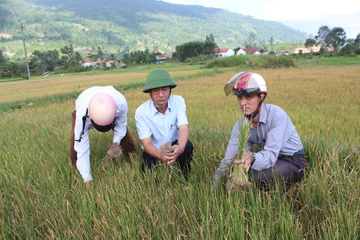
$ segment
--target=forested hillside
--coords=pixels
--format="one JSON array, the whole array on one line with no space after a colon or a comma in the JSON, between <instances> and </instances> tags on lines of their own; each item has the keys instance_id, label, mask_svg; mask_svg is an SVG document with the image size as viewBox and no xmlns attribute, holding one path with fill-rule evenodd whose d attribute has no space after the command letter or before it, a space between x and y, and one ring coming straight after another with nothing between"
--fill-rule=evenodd
<instances>
[{"instance_id":1,"label":"forested hillside","mask_svg":"<svg viewBox=\"0 0 360 240\"><path fill-rule=\"evenodd\" d=\"M12 56L23 56L22 39L20 28L22 22L24 27L24 36L27 43L29 54L35 50L43 51L59 49L71 43L80 54L95 51L100 47L104 53L119 55L129 51L142 50L147 48L151 51L156 49L162 52L173 52L176 46L189 41L204 41L207 35L213 34L219 47L244 47L250 33L256 33L256 41L258 45L269 44L270 38L275 42L304 42L308 34L290 28L278 22L259 20L252 17L234 13L220 9L172 4L154 0L110 0L104 1L84 0L0 0L0 31L1 37L0 50Z\"/></svg>"}]
</instances>

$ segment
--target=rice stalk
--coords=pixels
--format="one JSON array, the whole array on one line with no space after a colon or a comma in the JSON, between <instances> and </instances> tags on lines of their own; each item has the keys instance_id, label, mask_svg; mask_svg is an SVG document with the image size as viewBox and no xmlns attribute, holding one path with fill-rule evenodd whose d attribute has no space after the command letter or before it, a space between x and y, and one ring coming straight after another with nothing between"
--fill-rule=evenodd
<instances>
[{"instance_id":1,"label":"rice stalk","mask_svg":"<svg viewBox=\"0 0 360 240\"><path fill-rule=\"evenodd\" d=\"M247 173L249 169L250 168L244 169L246 168L244 164L233 164L232 166L232 170L226 187L228 191L238 191L245 187L247 187L251 185L251 184L248 179L248 175ZM242 159L246 150L246 146L248 138L249 138L251 126L251 121L244 117L243 116L243 121L240 120L239 136L239 140L238 155L237 159L240 160Z\"/></svg>"}]
</instances>

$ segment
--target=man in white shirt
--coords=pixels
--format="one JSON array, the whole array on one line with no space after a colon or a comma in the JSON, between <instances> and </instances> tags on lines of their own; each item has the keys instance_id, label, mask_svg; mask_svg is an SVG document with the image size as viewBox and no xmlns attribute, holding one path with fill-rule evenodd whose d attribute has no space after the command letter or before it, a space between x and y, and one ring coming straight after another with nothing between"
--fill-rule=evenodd
<instances>
[{"instance_id":1,"label":"man in white shirt","mask_svg":"<svg viewBox=\"0 0 360 240\"><path fill-rule=\"evenodd\" d=\"M80 94L75 103L75 110L72 114L72 125L70 141L70 158L72 165L78 169L87 187L91 186L92 180L90 165L90 144L88 131L93 128L101 132L106 132L110 130L114 130L113 142L111 145L110 150L118 148L120 144L122 152L129 161L130 159L130 154L136 152L136 150L133 139L127 128L127 117L128 107L127 102L124 96L114 88L110 86L103 87L99 86L95 86L85 90ZM108 155L109 160L113 159L113 155Z\"/></svg>"},{"instance_id":2,"label":"man in white shirt","mask_svg":"<svg viewBox=\"0 0 360 240\"><path fill-rule=\"evenodd\" d=\"M186 180L188 180L193 152L193 144L188 140L189 132L188 122L186 114L186 106L185 101L181 96L175 95L171 95L171 89L177 86L167 71L160 69L156 69L148 74L143 92L149 93L150 99L137 108L135 115L137 131L144 151L142 155L143 158L142 171L145 172L145 166L150 169L157 164L159 160L168 165L173 165L176 161L180 166L181 170ZM166 144L171 145L171 149L166 150L162 148Z\"/></svg>"}]
</instances>

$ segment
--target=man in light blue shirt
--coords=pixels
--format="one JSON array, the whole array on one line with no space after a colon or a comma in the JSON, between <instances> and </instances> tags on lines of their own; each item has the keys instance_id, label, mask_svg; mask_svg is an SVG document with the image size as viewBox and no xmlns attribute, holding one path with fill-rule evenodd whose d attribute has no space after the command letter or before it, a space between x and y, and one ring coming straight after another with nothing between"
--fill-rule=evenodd
<instances>
[{"instance_id":1,"label":"man in light blue shirt","mask_svg":"<svg viewBox=\"0 0 360 240\"><path fill-rule=\"evenodd\" d=\"M188 140L189 132L188 122L186 114L186 105L184 100L181 96L175 95L171 95L171 89L177 86L167 71L160 69L156 69L148 74L143 92L149 93L150 99L138 107L135 113L137 131L144 151L142 155L144 161L141 168L144 173L146 167L150 169L157 164L159 159L169 166L177 162L180 166L182 173L187 181L191 167L190 163L192 159L193 151L193 144ZM169 144L171 148L166 149L164 145Z\"/></svg>"},{"instance_id":2,"label":"man in light blue shirt","mask_svg":"<svg viewBox=\"0 0 360 240\"><path fill-rule=\"evenodd\" d=\"M267 94L266 84L263 78L259 75L255 73L240 72L231 78L224 88L226 96L232 93L237 96L239 106L244 114L234 125L224 158L222 160L216 172L214 183L214 187L217 186L220 178L226 175L231 164L243 164L245 169L249 169L249 175L258 187L267 190L276 177L283 180L288 190L292 183L299 182L303 177L306 164L302 142L290 118L282 108L272 104L264 104L263 102ZM245 121L251 121L250 133L247 141L244 155L242 159L238 159L240 128ZM262 149L257 152L251 152L254 145L257 145Z\"/></svg>"}]
</instances>

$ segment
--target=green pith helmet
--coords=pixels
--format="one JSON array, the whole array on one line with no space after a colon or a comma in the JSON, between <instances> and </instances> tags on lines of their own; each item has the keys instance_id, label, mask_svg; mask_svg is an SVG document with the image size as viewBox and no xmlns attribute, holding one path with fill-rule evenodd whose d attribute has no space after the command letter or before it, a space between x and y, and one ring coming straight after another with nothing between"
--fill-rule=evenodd
<instances>
[{"instance_id":1,"label":"green pith helmet","mask_svg":"<svg viewBox=\"0 0 360 240\"><path fill-rule=\"evenodd\" d=\"M145 86L143 90L144 93L148 93L151 89L169 86L171 89L176 87L177 85L173 80L167 71L162 69L156 69L151 72L148 75L146 79Z\"/></svg>"}]
</instances>

